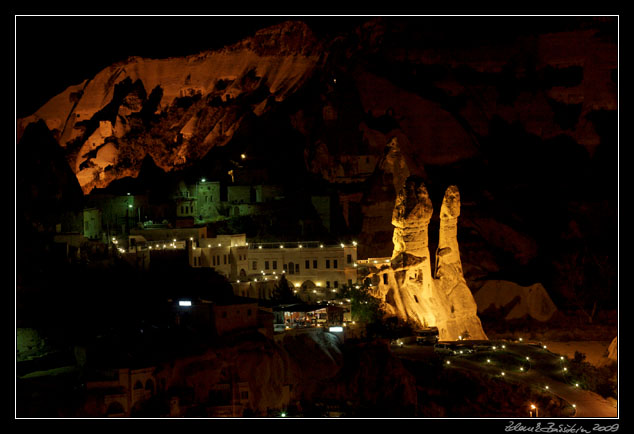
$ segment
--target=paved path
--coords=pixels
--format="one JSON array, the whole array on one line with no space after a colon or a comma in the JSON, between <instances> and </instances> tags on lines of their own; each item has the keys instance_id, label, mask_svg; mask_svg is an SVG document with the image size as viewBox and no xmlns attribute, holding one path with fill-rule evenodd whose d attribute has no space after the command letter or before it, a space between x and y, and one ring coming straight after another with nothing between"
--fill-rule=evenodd
<instances>
[{"instance_id":1,"label":"paved path","mask_svg":"<svg viewBox=\"0 0 634 434\"><path fill-rule=\"evenodd\" d=\"M538 372L533 368L525 373L505 372L505 377L532 386L548 387L547 392L552 393L570 403L576 405L576 412L574 417L589 418L597 418L602 417L614 418L618 416L616 407L611 403L596 393L578 388L552 379ZM394 352L398 357L409 358L416 360L426 360L433 352L433 347L428 347L413 345L409 345L399 348L394 348ZM493 375L500 375L500 369L487 366L459 357L452 357L450 366L454 368L473 370L481 373L484 371Z\"/></svg>"}]
</instances>

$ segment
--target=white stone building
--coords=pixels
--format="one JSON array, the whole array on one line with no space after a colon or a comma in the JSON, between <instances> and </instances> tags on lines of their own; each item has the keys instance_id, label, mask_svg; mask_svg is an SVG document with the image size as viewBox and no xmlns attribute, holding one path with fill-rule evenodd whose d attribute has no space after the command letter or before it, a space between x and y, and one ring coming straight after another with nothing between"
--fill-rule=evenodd
<instances>
[{"instance_id":1,"label":"white stone building","mask_svg":"<svg viewBox=\"0 0 634 434\"><path fill-rule=\"evenodd\" d=\"M325 245L317 242L275 243L247 243L245 234L237 234L194 240L189 251L189 262L192 267L210 267L222 274L239 287L249 284L265 284L274 282L284 275L291 286L299 293L308 293L311 299L320 298L332 298L345 285L351 285L357 282L357 249L356 244ZM271 291L249 291L250 295L263 293L270 296Z\"/></svg>"}]
</instances>

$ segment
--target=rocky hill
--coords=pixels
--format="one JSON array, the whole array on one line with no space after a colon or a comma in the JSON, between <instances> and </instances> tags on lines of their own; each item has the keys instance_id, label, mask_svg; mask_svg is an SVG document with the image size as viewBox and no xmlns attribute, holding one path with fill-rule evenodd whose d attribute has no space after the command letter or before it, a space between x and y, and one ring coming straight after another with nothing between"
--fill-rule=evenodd
<instances>
[{"instance_id":1,"label":"rocky hill","mask_svg":"<svg viewBox=\"0 0 634 434\"><path fill-rule=\"evenodd\" d=\"M559 307L562 300L583 300L578 304L591 307L599 294L590 288L608 282L605 300L616 300L616 200L618 51L614 18L573 17L542 20L527 18L371 18L353 31L330 37L317 36L303 21L288 21L262 30L234 45L192 56L155 59L134 57L113 65L56 96L30 116L17 121L18 139L31 122L43 120L57 141L84 193L126 177L136 177L148 154L157 166L172 173L191 168L219 179L241 163L240 154L245 153L250 164L265 167L296 189L309 188L316 180L334 190L339 197L342 226L335 235L359 238L359 257L389 256L393 250L391 216L400 181L413 174L424 177L432 202L440 203L446 185L457 185L463 199L458 234L466 280L504 279L527 285L541 281ZM432 234L440 221L431 218ZM431 252L437 241L430 238Z\"/></svg>"}]
</instances>

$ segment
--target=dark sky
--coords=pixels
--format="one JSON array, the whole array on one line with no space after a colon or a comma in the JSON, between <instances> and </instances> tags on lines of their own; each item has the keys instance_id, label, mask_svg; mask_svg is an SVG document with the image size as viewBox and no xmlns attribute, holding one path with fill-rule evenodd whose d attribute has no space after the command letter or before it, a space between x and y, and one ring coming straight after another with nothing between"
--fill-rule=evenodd
<instances>
[{"instance_id":1,"label":"dark sky","mask_svg":"<svg viewBox=\"0 0 634 434\"><path fill-rule=\"evenodd\" d=\"M52 97L70 86L92 77L102 69L129 56L151 57L156 58L188 55L211 49L217 49L254 34L256 30L284 21L301 18L292 16L144 16L17 16L16 21L16 108L18 117L30 115ZM316 33L331 33L348 29L368 18L352 17L302 17Z\"/></svg>"}]
</instances>

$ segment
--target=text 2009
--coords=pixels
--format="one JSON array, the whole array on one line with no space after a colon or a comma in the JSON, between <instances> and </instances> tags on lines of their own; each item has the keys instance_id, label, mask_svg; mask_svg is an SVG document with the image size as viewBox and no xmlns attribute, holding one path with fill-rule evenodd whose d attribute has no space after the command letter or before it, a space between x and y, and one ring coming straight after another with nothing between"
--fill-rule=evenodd
<instances>
[{"instance_id":1,"label":"text 2009","mask_svg":"<svg viewBox=\"0 0 634 434\"><path fill-rule=\"evenodd\" d=\"M596 423L593 427L593 431L598 432L617 432L619 429L619 424L607 425L603 426Z\"/></svg>"}]
</instances>

